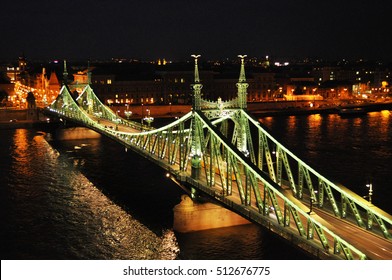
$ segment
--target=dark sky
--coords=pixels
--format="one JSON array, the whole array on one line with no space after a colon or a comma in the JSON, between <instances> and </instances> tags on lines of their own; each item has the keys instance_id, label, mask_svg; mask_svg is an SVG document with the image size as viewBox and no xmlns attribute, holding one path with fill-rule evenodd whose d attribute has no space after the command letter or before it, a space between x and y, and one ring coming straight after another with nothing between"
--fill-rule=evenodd
<instances>
[{"instance_id":1,"label":"dark sky","mask_svg":"<svg viewBox=\"0 0 392 280\"><path fill-rule=\"evenodd\" d=\"M290 58L298 57L345 58L359 58L392 60L392 1L388 0L321 0L236 0L103 0L55 1L11 0L1 4L0 13L0 59L15 59L23 52L29 59L99 59L117 57L148 59L164 58L176 60L188 59L192 53L200 53L204 59L234 58L239 54L261 57L266 55Z\"/></svg>"}]
</instances>

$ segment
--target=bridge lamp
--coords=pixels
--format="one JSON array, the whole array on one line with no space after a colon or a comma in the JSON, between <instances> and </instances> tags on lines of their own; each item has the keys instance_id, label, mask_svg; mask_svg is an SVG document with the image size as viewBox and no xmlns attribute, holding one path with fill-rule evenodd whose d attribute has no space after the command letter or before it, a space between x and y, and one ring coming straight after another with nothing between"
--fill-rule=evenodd
<instances>
[{"instance_id":1,"label":"bridge lamp","mask_svg":"<svg viewBox=\"0 0 392 280\"><path fill-rule=\"evenodd\" d=\"M148 125L149 127L154 120L154 118L150 116L150 111L149 109L145 110L147 111L147 116L144 118L142 119L149 124Z\"/></svg>"},{"instance_id":2,"label":"bridge lamp","mask_svg":"<svg viewBox=\"0 0 392 280\"><path fill-rule=\"evenodd\" d=\"M127 118L128 120L132 114L132 111L128 110L127 110L125 111L124 112L124 113Z\"/></svg>"},{"instance_id":3,"label":"bridge lamp","mask_svg":"<svg viewBox=\"0 0 392 280\"><path fill-rule=\"evenodd\" d=\"M372 203L373 187L372 183L370 183L365 185L367 186L365 187L369 188L368 198L370 203Z\"/></svg>"},{"instance_id":4,"label":"bridge lamp","mask_svg":"<svg viewBox=\"0 0 392 280\"><path fill-rule=\"evenodd\" d=\"M245 156L245 157L249 157L249 153L250 154L248 150L244 150L243 153Z\"/></svg>"},{"instance_id":5,"label":"bridge lamp","mask_svg":"<svg viewBox=\"0 0 392 280\"><path fill-rule=\"evenodd\" d=\"M154 118L150 116L148 116L143 119L146 123L147 121L148 126L152 125L151 124L154 120Z\"/></svg>"}]
</instances>

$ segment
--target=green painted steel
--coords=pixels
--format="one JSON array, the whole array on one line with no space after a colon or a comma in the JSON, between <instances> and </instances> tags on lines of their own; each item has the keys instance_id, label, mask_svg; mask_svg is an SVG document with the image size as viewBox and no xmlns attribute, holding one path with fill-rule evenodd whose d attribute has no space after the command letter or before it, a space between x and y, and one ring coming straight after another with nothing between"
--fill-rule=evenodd
<instances>
[{"instance_id":1,"label":"green painted steel","mask_svg":"<svg viewBox=\"0 0 392 280\"><path fill-rule=\"evenodd\" d=\"M263 128L261 124L256 121L248 115L248 119L258 131L259 135L257 137L263 139L264 153L268 152L270 146L275 147L277 156L277 172L273 171L273 166L269 164L269 172L271 179L283 187L286 180L290 181L289 186L293 190L294 186L298 186L302 190L296 193L293 191L294 196L300 199L306 199L302 196L302 192L307 192L307 197L311 197L317 201L316 207L321 207L326 208L328 203L336 217L346 218L348 211L345 212L345 215L341 215L342 208L345 207L345 203L337 203L335 197L346 197L345 202L349 204L350 208L350 214L361 227L366 228L365 223L362 221L367 218L369 211L380 221L377 225L383 234L385 238L391 238L389 231L392 227L392 221L389 215L386 215L367 202L361 197L349 191L342 186L332 182L309 166L281 144ZM281 180L283 164L279 161L285 157L284 161L290 162L290 165L286 163L286 171L290 170L291 166L297 166L299 173L297 181L293 183L291 175ZM318 182L318 190L314 189L313 182ZM247 114L244 110L242 114ZM301 177L304 176L305 180ZM268 151L266 148L268 145Z\"/></svg>"},{"instance_id":2,"label":"green painted steel","mask_svg":"<svg viewBox=\"0 0 392 280\"><path fill-rule=\"evenodd\" d=\"M359 197L325 178L297 157L267 132L261 124L247 113L243 101L246 96L246 84L243 55L241 58L241 71L238 86L238 95L234 101L212 103L201 99L201 86L197 63L198 56L194 56L195 60L195 82L192 86L193 90L193 110L179 119L161 128L148 128L121 118L100 102L89 85L84 90L77 100L71 95L67 86L63 87L57 99L48 107L48 111L60 117L74 121L110 137L153 161L167 170L180 182L190 184L193 189L211 196L224 204L230 209L237 212L255 222L263 224L271 223L280 228L283 232L287 232L329 254L346 259L365 259L366 255L337 235L308 211L307 204L311 200L316 207L321 207L344 219L351 215L360 227L372 229L376 226L380 229L385 238L389 238L389 231L392 225L390 217L376 211L372 205L367 205ZM229 125L233 125L233 135L229 135ZM103 124L104 120L113 124L111 127ZM292 170L298 170L298 176L294 177ZM340 197L340 204L336 202L335 197ZM207 105L207 111L202 109Z\"/></svg>"}]
</instances>

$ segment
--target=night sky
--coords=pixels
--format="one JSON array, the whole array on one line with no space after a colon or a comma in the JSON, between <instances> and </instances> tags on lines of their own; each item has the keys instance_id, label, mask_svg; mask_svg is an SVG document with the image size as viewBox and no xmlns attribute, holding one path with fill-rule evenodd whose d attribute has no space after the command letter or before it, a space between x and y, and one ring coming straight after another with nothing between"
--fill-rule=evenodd
<instances>
[{"instance_id":1,"label":"night sky","mask_svg":"<svg viewBox=\"0 0 392 280\"><path fill-rule=\"evenodd\" d=\"M0 60L15 59L23 53L30 59L105 59L113 57L135 58L145 60L164 58L175 60L189 59L192 53L202 54L203 59L235 58L239 54L260 57L267 55L278 58L293 58L316 57L331 59L355 59L359 58L392 60L392 1L388 0L336 0L329 1L307 0L192 0L81 0L77 1L13 0L2 3L0 10Z\"/></svg>"}]
</instances>

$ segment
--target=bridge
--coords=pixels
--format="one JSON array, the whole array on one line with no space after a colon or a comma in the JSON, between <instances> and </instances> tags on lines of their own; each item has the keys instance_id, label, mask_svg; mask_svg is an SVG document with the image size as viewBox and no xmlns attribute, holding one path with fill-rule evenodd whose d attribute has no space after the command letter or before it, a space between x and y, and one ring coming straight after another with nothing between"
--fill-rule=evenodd
<instances>
[{"instance_id":1,"label":"bridge","mask_svg":"<svg viewBox=\"0 0 392 280\"><path fill-rule=\"evenodd\" d=\"M67 85L63 86L56 100L49 106L44 109L46 113L78 124L91 129L109 137L165 169L172 178L189 189L193 199L200 195L206 196L227 208L283 237L291 243L320 259L392 259L392 216L342 185L331 181L300 159L286 147L279 142L267 129L247 112L247 86L244 62L245 56L239 56L241 60L239 79L237 83L238 93L234 99L226 101L209 101L202 98L202 84L199 77L198 56L194 55L195 64L192 88L192 111L164 127L155 128L121 118L99 100L91 87L87 85L78 97L73 97Z\"/></svg>"}]
</instances>

